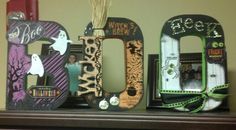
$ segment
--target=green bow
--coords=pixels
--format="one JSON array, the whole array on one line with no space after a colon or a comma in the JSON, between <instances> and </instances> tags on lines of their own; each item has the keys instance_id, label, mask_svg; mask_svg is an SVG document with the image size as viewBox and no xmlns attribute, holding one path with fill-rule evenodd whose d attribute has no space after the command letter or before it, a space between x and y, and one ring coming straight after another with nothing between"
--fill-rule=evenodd
<instances>
[{"instance_id":1,"label":"green bow","mask_svg":"<svg viewBox=\"0 0 236 130\"><path fill-rule=\"evenodd\" d=\"M191 98L186 100L173 103L163 103L163 106L161 107L168 108L178 108L182 107L186 108L186 106L194 105L198 103L201 103L201 105L194 109L189 112L194 113L201 111L203 109L208 98L213 98L213 99L221 101L222 100L227 96L229 95L227 94L223 94L219 92L221 91L228 88L229 86L230 85L226 84L224 85L217 86L213 88L208 92L205 90L202 92L201 93L192 91L176 91L162 90L161 93L164 94L168 93L169 94L183 94L188 95L190 94L195 95Z\"/></svg>"}]
</instances>

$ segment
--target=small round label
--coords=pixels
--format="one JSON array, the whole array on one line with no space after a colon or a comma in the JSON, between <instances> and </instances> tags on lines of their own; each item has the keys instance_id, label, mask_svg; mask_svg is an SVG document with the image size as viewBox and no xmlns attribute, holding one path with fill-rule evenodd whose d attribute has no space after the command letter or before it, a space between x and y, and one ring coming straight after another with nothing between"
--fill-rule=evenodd
<instances>
[{"instance_id":1,"label":"small round label","mask_svg":"<svg viewBox=\"0 0 236 130\"><path fill-rule=\"evenodd\" d=\"M109 103L104 99L103 100L99 102L99 108L103 110L105 110L109 107Z\"/></svg>"},{"instance_id":2,"label":"small round label","mask_svg":"<svg viewBox=\"0 0 236 130\"><path fill-rule=\"evenodd\" d=\"M114 95L114 96L110 98L110 104L114 106L115 106L119 104L119 98Z\"/></svg>"}]
</instances>

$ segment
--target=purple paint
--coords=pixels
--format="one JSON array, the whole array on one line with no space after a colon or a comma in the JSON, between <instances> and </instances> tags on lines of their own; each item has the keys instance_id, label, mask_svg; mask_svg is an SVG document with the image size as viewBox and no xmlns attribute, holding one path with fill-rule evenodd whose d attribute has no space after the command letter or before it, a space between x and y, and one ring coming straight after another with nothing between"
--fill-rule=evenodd
<instances>
[{"instance_id":1,"label":"purple paint","mask_svg":"<svg viewBox=\"0 0 236 130\"><path fill-rule=\"evenodd\" d=\"M15 101L15 105L17 102L21 102L19 101L23 102L24 99L26 94L24 90L20 90L20 91L13 92L13 98L12 99L14 103Z\"/></svg>"},{"instance_id":2,"label":"purple paint","mask_svg":"<svg viewBox=\"0 0 236 130\"><path fill-rule=\"evenodd\" d=\"M9 94L11 99L9 99L14 101L12 102L18 102L23 100L25 96L22 92L24 84L24 79L28 70L29 70L30 66L30 58L27 56L25 56L25 50L23 45L12 44L11 48L10 46L8 61L8 94ZM20 95L19 93L20 91Z\"/></svg>"},{"instance_id":3,"label":"purple paint","mask_svg":"<svg viewBox=\"0 0 236 130\"><path fill-rule=\"evenodd\" d=\"M43 39L47 41L54 41L50 38L54 37L58 37L60 30L66 31L62 26L54 22L42 21L32 22L34 21L24 21L10 20L9 24L10 26L7 36L9 46L8 55L8 68L7 91L7 108L10 109L52 109L57 107L64 102L68 93L69 87L69 83L66 69L64 68L65 64L65 60L67 59L67 50L64 55L60 55L58 51L53 50L53 52L46 56L40 57L44 68L45 73L48 74L53 81L53 89L57 89L61 93L57 97L53 97L48 98L42 97L33 97L29 95L26 89L27 84L26 81L27 73L31 66L31 56L28 55L26 51L27 45L36 41ZM31 101L30 105L27 101ZM14 106L11 105L14 104Z\"/></svg>"}]
</instances>

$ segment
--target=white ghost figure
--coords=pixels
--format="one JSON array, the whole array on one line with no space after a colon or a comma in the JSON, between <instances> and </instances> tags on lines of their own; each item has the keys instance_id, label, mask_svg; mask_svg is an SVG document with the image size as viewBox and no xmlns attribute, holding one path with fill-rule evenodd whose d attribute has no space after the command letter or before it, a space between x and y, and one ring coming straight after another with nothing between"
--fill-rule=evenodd
<instances>
[{"instance_id":1,"label":"white ghost figure","mask_svg":"<svg viewBox=\"0 0 236 130\"><path fill-rule=\"evenodd\" d=\"M28 72L27 73L27 74L32 73L30 74L35 75L38 74L41 78L44 74L44 68L42 62L40 58L37 54L33 54L31 57L31 66Z\"/></svg>"},{"instance_id":2,"label":"white ghost figure","mask_svg":"<svg viewBox=\"0 0 236 130\"><path fill-rule=\"evenodd\" d=\"M68 41L69 43L73 43L72 42L71 40L67 40L67 36L65 32L66 31L60 30L60 32L58 36L58 38L51 37L51 40L52 38L55 42L51 45L49 46L51 47L55 50L60 52L60 55L62 55L66 52L67 48Z\"/></svg>"}]
</instances>

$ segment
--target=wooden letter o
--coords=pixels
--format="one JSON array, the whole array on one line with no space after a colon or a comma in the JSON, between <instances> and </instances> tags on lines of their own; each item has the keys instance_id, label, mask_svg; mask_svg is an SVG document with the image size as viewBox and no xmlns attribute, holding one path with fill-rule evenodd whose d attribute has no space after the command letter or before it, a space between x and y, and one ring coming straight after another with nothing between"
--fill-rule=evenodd
<instances>
[{"instance_id":1,"label":"wooden letter o","mask_svg":"<svg viewBox=\"0 0 236 130\"><path fill-rule=\"evenodd\" d=\"M160 54L161 52L160 62L159 81L161 96L165 106L171 108L175 108L181 111L191 111L196 112L201 110L206 111L211 110L219 106L222 102L227 93L227 86L228 88L226 77L226 54L224 40L224 35L222 27L218 21L211 17L203 15L180 15L171 18L167 21L163 27L161 35ZM203 50L202 55L202 84L199 89L195 88L195 90L187 90L181 85L180 62L180 38L190 35L200 37L202 41L202 46Z\"/></svg>"},{"instance_id":2,"label":"wooden letter o","mask_svg":"<svg viewBox=\"0 0 236 130\"><path fill-rule=\"evenodd\" d=\"M101 38L92 36L92 24L90 23L87 27L85 33L86 36L80 38L84 41L85 49L85 58L84 56L85 61L80 62L84 65L84 74L79 78L82 80L82 84L79 86L85 90L78 91L78 95L86 94L86 98L90 106L92 106L102 110L126 110L132 108L137 105L140 101L143 95L143 36L141 31L137 24L132 21L128 19L122 18L108 18L106 24L104 28L105 36ZM102 41L108 39L115 39L113 38L122 40L124 44L125 50L125 55L126 65L125 69L126 75L126 84L125 89L121 92L115 92L113 93L103 90L102 85Z\"/></svg>"}]
</instances>

